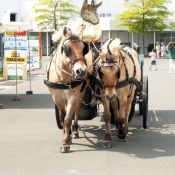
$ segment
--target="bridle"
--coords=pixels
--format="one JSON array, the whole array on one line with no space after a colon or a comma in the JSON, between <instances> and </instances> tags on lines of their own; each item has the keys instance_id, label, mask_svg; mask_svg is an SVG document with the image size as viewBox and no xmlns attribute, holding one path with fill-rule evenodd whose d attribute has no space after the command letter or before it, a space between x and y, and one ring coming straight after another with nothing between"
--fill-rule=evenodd
<instances>
[{"instance_id":1,"label":"bridle","mask_svg":"<svg viewBox=\"0 0 175 175\"><path fill-rule=\"evenodd\" d=\"M109 68L109 67L113 68L115 65L118 69L118 71L117 76L118 80L116 84L118 83L120 76L120 62L121 58L119 55L118 59L119 57L118 61L116 60L115 59L115 55L111 53L109 46L114 39L111 39L108 44L107 47L107 52L105 56L106 60L104 61L99 62L98 66L97 67L97 75L98 73L100 80L101 78L101 86L102 84L101 88L105 89L106 88L112 88L116 87L116 85L104 84L103 80L102 79L101 70L100 72L101 67Z\"/></svg>"},{"instance_id":2,"label":"bridle","mask_svg":"<svg viewBox=\"0 0 175 175\"><path fill-rule=\"evenodd\" d=\"M85 47L83 50L83 56L90 50L87 48L86 47L88 47L85 42L81 40L77 37L75 36L71 36L71 37L64 39L63 43L61 47L61 53L63 53L63 50L66 56L66 58L71 65L71 66L75 66L74 65L77 61L82 60L85 64L87 67L86 59L84 57L82 58L76 58L76 59L72 61L69 56L70 56L71 50L71 49L67 43L66 41L76 42L81 41L82 41L85 46Z\"/></svg>"},{"instance_id":3,"label":"bridle","mask_svg":"<svg viewBox=\"0 0 175 175\"><path fill-rule=\"evenodd\" d=\"M63 43L62 41L61 50L61 54L63 54L63 51L66 56L66 59L71 66L72 73L67 72L67 71L62 68L58 66L56 58L57 58L58 50L58 49L55 50L51 61L53 61L55 64L55 72L57 73L57 77L58 75L57 68L68 75L72 77L72 81L74 77L76 80L84 79L85 77L80 78L80 79L75 78L74 72L73 70L74 68L75 63L80 60L82 60L87 67L87 63L85 57L84 59L84 55L88 53L89 49L89 48L88 44L81 40L76 36L71 36L71 37L64 39ZM71 48L69 46L67 41L73 42L77 42L82 41L82 42L84 45L85 46L83 50L83 58L77 58L73 60L72 60L70 56L71 54ZM55 53L56 55L54 58Z\"/></svg>"},{"instance_id":4,"label":"bridle","mask_svg":"<svg viewBox=\"0 0 175 175\"><path fill-rule=\"evenodd\" d=\"M101 72L100 71L101 67L108 68L113 68L114 66L118 68L118 70L117 77L119 82L120 74L120 66L119 65L120 59L119 62L115 60L109 60L111 61L107 60L106 61L102 61L100 64L98 69L100 69L98 71L99 77L101 80L103 84L103 88L112 88L116 87L116 85L106 84L103 82Z\"/></svg>"}]
</instances>

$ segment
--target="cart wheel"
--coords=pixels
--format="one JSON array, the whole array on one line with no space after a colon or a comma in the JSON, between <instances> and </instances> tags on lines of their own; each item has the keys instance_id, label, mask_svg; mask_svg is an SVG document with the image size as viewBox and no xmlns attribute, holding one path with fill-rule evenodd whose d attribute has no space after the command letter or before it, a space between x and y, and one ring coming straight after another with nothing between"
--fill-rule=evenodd
<instances>
[{"instance_id":1,"label":"cart wheel","mask_svg":"<svg viewBox=\"0 0 175 175\"><path fill-rule=\"evenodd\" d=\"M59 129L63 129L63 123L60 117L59 116L59 110L57 106L56 105L55 103L55 113L57 125Z\"/></svg>"},{"instance_id":2,"label":"cart wheel","mask_svg":"<svg viewBox=\"0 0 175 175\"><path fill-rule=\"evenodd\" d=\"M139 105L139 115L142 115L143 113L143 107L142 100L140 100Z\"/></svg>"},{"instance_id":3,"label":"cart wheel","mask_svg":"<svg viewBox=\"0 0 175 175\"><path fill-rule=\"evenodd\" d=\"M146 129L147 127L147 121L148 107L148 76L144 76L143 79L143 92L142 99L143 97L142 105L143 119L143 128Z\"/></svg>"}]
</instances>

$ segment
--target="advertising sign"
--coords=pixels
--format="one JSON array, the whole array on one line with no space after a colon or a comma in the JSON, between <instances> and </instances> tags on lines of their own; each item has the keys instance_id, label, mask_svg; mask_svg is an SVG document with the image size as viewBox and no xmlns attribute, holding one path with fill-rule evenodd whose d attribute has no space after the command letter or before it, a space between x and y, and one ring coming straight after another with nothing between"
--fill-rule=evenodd
<instances>
[{"instance_id":1,"label":"advertising sign","mask_svg":"<svg viewBox=\"0 0 175 175\"><path fill-rule=\"evenodd\" d=\"M27 39L26 32L6 32L5 36L4 45L4 71L3 76L4 74L4 79L11 80L17 80L15 79L22 80L26 80L27 74L26 66L27 58L26 60L27 46Z\"/></svg>"},{"instance_id":2,"label":"advertising sign","mask_svg":"<svg viewBox=\"0 0 175 175\"><path fill-rule=\"evenodd\" d=\"M40 68L39 52L39 37L37 36L28 36L27 39L29 40L30 56L30 64L34 65L34 68ZM27 63L29 63L29 51L27 46ZM28 46L28 41L27 44Z\"/></svg>"}]
</instances>

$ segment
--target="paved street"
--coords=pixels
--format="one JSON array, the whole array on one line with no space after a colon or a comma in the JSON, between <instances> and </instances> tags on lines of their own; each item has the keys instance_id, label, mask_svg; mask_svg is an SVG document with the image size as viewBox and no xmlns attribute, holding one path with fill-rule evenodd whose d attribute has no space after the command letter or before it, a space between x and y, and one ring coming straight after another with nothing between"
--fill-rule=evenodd
<instances>
[{"instance_id":1,"label":"paved street","mask_svg":"<svg viewBox=\"0 0 175 175\"><path fill-rule=\"evenodd\" d=\"M65 154L59 153L62 140L62 131L57 128L55 117L54 105L50 94L43 82L45 70L45 66L48 61L48 57L44 57L43 64L43 68L32 72L31 74L35 74L31 80L31 89L34 95L26 95L26 91L30 91L30 82L28 81L15 85L5 88L1 84L5 82L0 81L0 104L4 105L0 112L0 175L154 175L174 175L175 169L175 106L174 100L175 98L175 71L168 75L168 66L169 64L167 59L161 59L157 60L157 72L153 69L149 71L150 58L145 58L143 74L148 75L149 83L149 96L148 129L144 130L142 127L142 116L138 116L138 106L136 106L136 113L129 125L129 129L130 137L128 142L121 142L113 133L115 127L111 124L112 140L112 148L105 149L101 147L101 142L104 136L104 123L102 119L102 105L98 112L98 116L92 120L84 121L79 121L80 139L72 140L71 149L71 153ZM12 101L16 94L16 90L21 101Z\"/></svg>"}]
</instances>

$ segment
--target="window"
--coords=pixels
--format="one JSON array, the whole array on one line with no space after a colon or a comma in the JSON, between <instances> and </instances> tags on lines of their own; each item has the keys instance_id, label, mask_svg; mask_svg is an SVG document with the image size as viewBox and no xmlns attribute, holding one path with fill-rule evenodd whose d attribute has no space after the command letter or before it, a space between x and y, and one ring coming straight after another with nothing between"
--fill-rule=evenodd
<instances>
[{"instance_id":1,"label":"window","mask_svg":"<svg viewBox=\"0 0 175 175\"><path fill-rule=\"evenodd\" d=\"M10 20L11 22L15 22L16 20L16 14L15 13L11 13L10 16Z\"/></svg>"}]
</instances>

